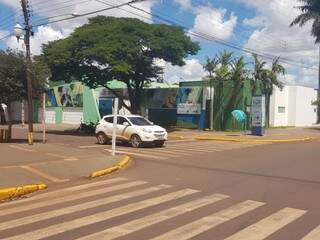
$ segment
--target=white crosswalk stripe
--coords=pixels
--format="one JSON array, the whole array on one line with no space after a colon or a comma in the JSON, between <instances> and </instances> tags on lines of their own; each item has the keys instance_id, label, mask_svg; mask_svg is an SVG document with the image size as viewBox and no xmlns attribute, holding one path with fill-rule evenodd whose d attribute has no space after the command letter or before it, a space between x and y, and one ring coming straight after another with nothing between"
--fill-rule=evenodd
<instances>
[{"instance_id":1,"label":"white crosswalk stripe","mask_svg":"<svg viewBox=\"0 0 320 240\"><path fill-rule=\"evenodd\" d=\"M306 213L306 211L297 209L289 208L285 208L260 221L229 237L224 240L262 240L266 238L275 232L293 221L297 219Z\"/></svg>"},{"instance_id":2,"label":"white crosswalk stripe","mask_svg":"<svg viewBox=\"0 0 320 240\"><path fill-rule=\"evenodd\" d=\"M164 240L169 239L182 240L186 240L191 238L210 229L223 223L255 209L266 204L259 202L249 200L244 202L240 203L221 211L193 222L171 231L167 233L154 238L151 240Z\"/></svg>"},{"instance_id":3,"label":"white crosswalk stripe","mask_svg":"<svg viewBox=\"0 0 320 240\"><path fill-rule=\"evenodd\" d=\"M225 195L216 194L209 196L192 201L178 206L173 207L145 217L126 223L122 225L107 229L107 230L100 232L81 238L81 240L92 240L96 239L103 240L109 240L117 238L121 236L126 235L152 225L182 214L199 208L219 201L229 197Z\"/></svg>"},{"instance_id":4,"label":"white crosswalk stripe","mask_svg":"<svg viewBox=\"0 0 320 240\"><path fill-rule=\"evenodd\" d=\"M257 219L252 220L253 224L249 226L247 214L264 206L268 207L267 203L249 200L238 201L226 208L216 203L228 200L233 202L232 197L217 193L205 196L197 190L191 189L177 189L172 186L163 184L151 186L147 181L131 181L125 178L112 178L103 181L74 186L61 191L67 193L72 193L72 195L63 195L56 196L57 192L46 193L35 202L23 202L16 207L1 209L0 213L2 217L0 221L0 239L11 240L38 240L46 238L55 238L59 233L59 239L64 239L65 234L69 240L73 233L77 233L77 238L73 237L72 239L85 240L109 240L121 237L132 239L131 235L139 231L143 234L149 228L158 228L163 223L169 229L152 235L150 240L182 240L195 239L198 235L208 233L218 226L225 224L236 218L240 223L241 230L225 234L230 235L224 240L263 240L285 228L291 223L304 216L307 211L287 207ZM305 237L300 240L320 240L320 225L309 233L304 233ZM97 224L99 226L97 232L88 232L78 229L92 226ZM210 213L206 213L205 209L213 205L218 209ZM108 220L113 224L109 227L103 227L103 222ZM179 225L175 227L164 222L172 220ZM112 223L113 219L122 216L122 220L116 224ZM121 191L114 194L101 195L115 191ZM125 216L131 214L130 220L126 220ZM179 224L179 218L184 219L183 224ZM188 221L191 216L200 216ZM17 217L13 219L13 213L17 213ZM101 187L92 190L91 187ZM241 218L246 219L241 224ZM15 232L16 227L21 230ZM37 209L37 212L28 211ZM187 214L193 212L197 215ZM139 211L138 215L132 214ZM58 208L53 207L56 203Z\"/></svg>"},{"instance_id":5,"label":"white crosswalk stripe","mask_svg":"<svg viewBox=\"0 0 320 240\"><path fill-rule=\"evenodd\" d=\"M181 198L199 192L191 189L182 190L163 195L163 196L152 198L120 207L112 209L107 211L101 212L88 216L76 219L66 222L55 224L45 228L15 236L7 238L7 240L20 240L24 239L33 240L37 240L54 235L77 228L95 223L109 219L126 214L142 209L153 206L163 203Z\"/></svg>"},{"instance_id":6,"label":"white crosswalk stripe","mask_svg":"<svg viewBox=\"0 0 320 240\"><path fill-rule=\"evenodd\" d=\"M185 143L181 143L173 144L168 143L165 147L161 148L141 148L137 149L128 147L120 146L117 147L117 153L124 154L146 158L153 159L157 159L162 160L171 158L176 157L190 156L196 154L202 154L232 150L246 148L255 146L256 144L225 142L226 143L216 142L187 142ZM105 146L105 151L111 152L111 146Z\"/></svg>"},{"instance_id":7,"label":"white crosswalk stripe","mask_svg":"<svg viewBox=\"0 0 320 240\"><path fill-rule=\"evenodd\" d=\"M76 186L57 190L45 193L40 194L32 197L32 198L21 199L20 198L18 203L35 202L33 201L43 199L45 198L58 196L70 194L72 192L101 186L109 184L117 183L122 181L126 181L128 179L124 178L119 178L121 177L117 178L114 178L90 183ZM7 206L11 205L15 205L17 204L16 200L11 202L7 202L0 205L0 209L6 208Z\"/></svg>"},{"instance_id":8,"label":"white crosswalk stripe","mask_svg":"<svg viewBox=\"0 0 320 240\"><path fill-rule=\"evenodd\" d=\"M36 209L43 207L49 206L51 205L79 199L83 198L111 192L113 191L127 189L135 186L139 186L148 183L144 181L135 181L133 182L127 183L113 186L111 187L103 188L95 190L87 190L86 192L75 194L52 200L51 199L47 199L47 200L25 206L16 207L16 208L5 209L0 211L0 216L2 216L15 213Z\"/></svg>"},{"instance_id":9,"label":"white crosswalk stripe","mask_svg":"<svg viewBox=\"0 0 320 240\"><path fill-rule=\"evenodd\" d=\"M152 187L144 189L126 193L115 195L111 197L101 199L93 201L90 201L83 203L51 211L25 217L5 222L0 224L0 231L3 230L16 227L27 224L33 223L39 221L41 221L55 217L61 216L66 214L70 214L76 212L80 210L85 210L96 207L104 205L123 200L143 195L164 189L171 187L167 185L160 185L158 186Z\"/></svg>"},{"instance_id":10,"label":"white crosswalk stripe","mask_svg":"<svg viewBox=\"0 0 320 240\"><path fill-rule=\"evenodd\" d=\"M320 226L319 226L316 228L303 238L302 240L319 240L320 238Z\"/></svg>"}]
</instances>

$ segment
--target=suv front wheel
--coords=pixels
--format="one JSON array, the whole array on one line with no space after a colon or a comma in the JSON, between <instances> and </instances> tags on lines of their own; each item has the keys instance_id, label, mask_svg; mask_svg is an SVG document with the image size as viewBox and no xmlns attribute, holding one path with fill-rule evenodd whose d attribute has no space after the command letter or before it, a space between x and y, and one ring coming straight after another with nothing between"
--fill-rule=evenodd
<instances>
[{"instance_id":1,"label":"suv front wheel","mask_svg":"<svg viewBox=\"0 0 320 240\"><path fill-rule=\"evenodd\" d=\"M131 136L130 141L132 147L137 148L141 147L142 145L142 141L140 137L137 135L135 134Z\"/></svg>"}]
</instances>

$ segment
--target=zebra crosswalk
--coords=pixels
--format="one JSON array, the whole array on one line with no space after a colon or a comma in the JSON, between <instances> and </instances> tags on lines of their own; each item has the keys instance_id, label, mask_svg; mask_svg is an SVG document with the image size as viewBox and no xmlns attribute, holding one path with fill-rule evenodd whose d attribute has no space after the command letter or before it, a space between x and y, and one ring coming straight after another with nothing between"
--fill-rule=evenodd
<instances>
[{"instance_id":1,"label":"zebra crosswalk","mask_svg":"<svg viewBox=\"0 0 320 240\"><path fill-rule=\"evenodd\" d=\"M254 143L232 142L221 142L203 141L199 142L193 141L189 141L185 142L177 143L172 143L168 142L166 146L162 148L141 148L137 149L129 147L121 146L117 146L117 153L122 154L145 158L156 159L162 160L172 158L191 156L195 154L199 155L217 152L233 150L247 148L259 145L265 144L267 143ZM107 145L103 147L105 151L111 152L111 147Z\"/></svg>"},{"instance_id":2,"label":"zebra crosswalk","mask_svg":"<svg viewBox=\"0 0 320 240\"><path fill-rule=\"evenodd\" d=\"M157 228L156 232L145 236L151 240L179 240L196 239L200 235L236 219L240 222L248 214L268 206L266 202L250 200L235 201L227 206L223 204L227 201L231 201L233 197L219 193L205 193L195 189L178 187L165 184L156 185L145 181L127 179L118 177L72 187L58 191L50 192L35 196L32 200L28 199L11 203L0 204L0 239L13 240L38 240L46 238L53 239L70 239L87 240L136 239L131 236L138 232L142 233L153 228ZM281 230L285 230L292 223L305 217L307 210L285 207L266 213L263 217L259 216L251 222L244 220L241 224L241 229L228 232L224 240L260 240L267 239ZM310 232L303 232L304 236L301 240L320 240L320 225ZM183 219L182 224L166 225L166 221ZM190 219L185 216L189 213L197 213L195 218ZM166 231L161 231L161 224L171 227ZM216 211L200 211L215 206ZM84 228L93 230L80 231ZM299 229L303 229L303 225Z\"/></svg>"}]
</instances>

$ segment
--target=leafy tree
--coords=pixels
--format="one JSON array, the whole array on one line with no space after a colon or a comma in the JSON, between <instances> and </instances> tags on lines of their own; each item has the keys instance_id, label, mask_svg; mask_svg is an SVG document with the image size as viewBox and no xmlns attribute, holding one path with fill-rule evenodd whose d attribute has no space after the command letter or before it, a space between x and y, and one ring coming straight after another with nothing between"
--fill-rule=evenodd
<instances>
[{"instance_id":1,"label":"leafy tree","mask_svg":"<svg viewBox=\"0 0 320 240\"><path fill-rule=\"evenodd\" d=\"M320 42L320 4L319 0L299 0L302 4L302 5L297 7L301 12L301 14L296 17L293 21L290 26L298 25L302 28L306 23L311 22L312 22L312 24L311 35L315 37L316 38L315 42L319 44ZM320 69L319 69L318 90L318 101L320 101ZM320 105L318 105L317 114L318 116L317 123L320 123Z\"/></svg>"},{"instance_id":2,"label":"leafy tree","mask_svg":"<svg viewBox=\"0 0 320 240\"><path fill-rule=\"evenodd\" d=\"M9 49L5 51L1 50L0 51L0 103L5 103L10 109L10 103L14 101L19 101L27 98L27 88L25 70L25 65L24 56L22 52L17 52ZM31 66L33 92L33 98L36 98L43 90L46 79L48 76L48 71L43 64L35 60L32 66ZM9 121L9 129L11 134L11 121Z\"/></svg>"},{"instance_id":3,"label":"leafy tree","mask_svg":"<svg viewBox=\"0 0 320 240\"><path fill-rule=\"evenodd\" d=\"M94 88L100 86L104 86L115 94L122 101L123 105L133 113L139 113L143 89L149 83L158 79L163 69L155 63L157 59L162 59L174 65L183 66L185 63L184 59L189 55L195 55L200 48L198 43L192 42L190 38L184 32L182 28L160 24L149 24L136 19L98 16L93 18L89 19L89 23L78 28L68 38L52 42L45 46L44 45L42 59L50 68L52 75L51 80L60 80L71 81L75 79L79 80L89 87ZM125 83L127 87L128 95L130 102L130 106L123 102L124 96L123 96L109 88L108 81L117 80Z\"/></svg>"}]
</instances>

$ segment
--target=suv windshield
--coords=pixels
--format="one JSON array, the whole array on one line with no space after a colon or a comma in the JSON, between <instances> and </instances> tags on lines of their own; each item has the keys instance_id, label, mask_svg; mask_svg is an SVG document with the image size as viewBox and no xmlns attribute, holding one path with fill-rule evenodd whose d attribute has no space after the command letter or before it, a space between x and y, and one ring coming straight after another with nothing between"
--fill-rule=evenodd
<instances>
[{"instance_id":1,"label":"suv windshield","mask_svg":"<svg viewBox=\"0 0 320 240\"><path fill-rule=\"evenodd\" d=\"M130 120L133 125L141 126L145 126L152 125L147 119L140 117L129 117L128 119Z\"/></svg>"}]
</instances>

